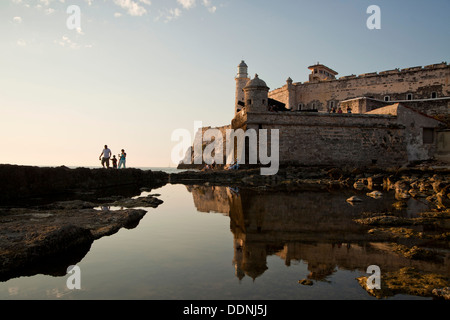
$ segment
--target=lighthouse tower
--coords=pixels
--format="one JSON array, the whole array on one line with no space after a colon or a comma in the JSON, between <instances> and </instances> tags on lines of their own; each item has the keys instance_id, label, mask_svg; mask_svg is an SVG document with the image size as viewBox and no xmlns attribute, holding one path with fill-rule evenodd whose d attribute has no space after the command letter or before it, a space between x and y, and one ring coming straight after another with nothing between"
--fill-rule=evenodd
<instances>
[{"instance_id":1,"label":"lighthouse tower","mask_svg":"<svg viewBox=\"0 0 450 320\"><path fill-rule=\"evenodd\" d=\"M248 76L248 68L247 64L243 61L241 61L241 62L238 66L238 72L236 78L235 77L236 83L235 105L235 114L236 114L244 107L245 103L245 97L244 90L243 90L247 83L250 79Z\"/></svg>"}]
</instances>

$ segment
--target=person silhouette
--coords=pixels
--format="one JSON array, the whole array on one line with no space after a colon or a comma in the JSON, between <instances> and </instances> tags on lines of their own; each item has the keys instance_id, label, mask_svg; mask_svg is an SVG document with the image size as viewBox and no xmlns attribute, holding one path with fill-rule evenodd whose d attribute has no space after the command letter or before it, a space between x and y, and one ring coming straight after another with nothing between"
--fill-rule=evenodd
<instances>
[{"instance_id":1,"label":"person silhouette","mask_svg":"<svg viewBox=\"0 0 450 320\"><path fill-rule=\"evenodd\" d=\"M126 158L127 154L126 154L124 149L122 149L121 152L121 154L119 154L119 164L118 168L120 169L123 165L124 170L126 167Z\"/></svg>"},{"instance_id":2,"label":"person silhouette","mask_svg":"<svg viewBox=\"0 0 450 320\"><path fill-rule=\"evenodd\" d=\"M103 150L99 157L99 160L101 160L101 165L102 163L103 168L105 168L105 164L108 169L110 165L110 163L109 163L112 152L111 151L108 147L109 146L105 145Z\"/></svg>"}]
</instances>

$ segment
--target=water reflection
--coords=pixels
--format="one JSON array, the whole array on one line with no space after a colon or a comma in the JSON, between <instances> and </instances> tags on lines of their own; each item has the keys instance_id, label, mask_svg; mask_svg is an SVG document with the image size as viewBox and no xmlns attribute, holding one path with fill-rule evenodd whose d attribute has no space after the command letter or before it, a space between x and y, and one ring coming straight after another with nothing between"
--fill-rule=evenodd
<instances>
[{"instance_id":1,"label":"water reflection","mask_svg":"<svg viewBox=\"0 0 450 320\"><path fill-rule=\"evenodd\" d=\"M407 217L415 217L419 211L429 209L425 203L410 198L407 208L393 209L393 204L397 201L392 194L387 193L377 200L362 193L358 195L363 201L353 205L345 200L356 193L352 191L318 192L297 191L289 192L257 188L253 189L241 189L217 186L187 186L188 191L192 194L197 211L220 213L230 217L230 227L234 240L234 263L237 278L242 279L247 276L255 280L268 270L267 257L274 255L284 260L287 266L302 261L307 264L309 272L308 278L312 280L324 281L338 270L357 270L365 273L369 265L379 265L384 272L396 271L405 267L413 267L425 272L430 272L450 276L450 271L448 267L449 258L448 254L442 263L408 259L393 252L388 245L389 240L375 242L368 232L369 227L356 223L353 219L360 217L364 212L391 212L395 209L395 215Z\"/></svg>"}]
</instances>

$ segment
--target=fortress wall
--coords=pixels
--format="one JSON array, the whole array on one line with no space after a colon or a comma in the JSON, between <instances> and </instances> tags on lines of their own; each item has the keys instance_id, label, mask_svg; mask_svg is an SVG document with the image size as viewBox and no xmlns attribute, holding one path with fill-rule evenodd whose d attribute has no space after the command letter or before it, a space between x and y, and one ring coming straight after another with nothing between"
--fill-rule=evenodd
<instances>
[{"instance_id":1,"label":"fortress wall","mask_svg":"<svg viewBox=\"0 0 450 320\"><path fill-rule=\"evenodd\" d=\"M231 129L231 125L227 125L220 127L202 127L196 132L194 140L193 145L202 146L202 151L196 156L194 153L194 146L190 147L186 152L184 159L182 160L183 164L179 164L180 169L186 168L190 168L194 167L203 168L204 164L202 160L203 158L203 152L208 145L212 144L212 142L204 142L207 138L206 132L211 129L220 131L217 141L218 145L223 145L223 155L226 155L226 130ZM215 154L215 150L211 153L213 157ZM216 137L213 137L214 141L216 141ZM198 163L198 165L194 165Z\"/></svg>"},{"instance_id":2,"label":"fortress wall","mask_svg":"<svg viewBox=\"0 0 450 320\"><path fill-rule=\"evenodd\" d=\"M393 104L395 105L388 106L371 111L369 114L396 114L398 118L398 123L405 127L405 135L407 143L408 159L410 161L426 160L431 159L436 152L437 145L435 141L436 137L436 133L432 132L432 139L426 143L423 141L430 139L429 133L426 140L425 135L424 130L429 129L434 129L433 131L441 129L443 124L433 118L419 114L412 109L401 104Z\"/></svg>"},{"instance_id":3,"label":"fortress wall","mask_svg":"<svg viewBox=\"0 0 450 320\"><path fill-rule=\"evenodd\" d=\"M364 96L380 100L384 100L384 96L389 96L391 101L401 101L406 100L406 96L409 92L413 94L413 99L430 99L432 92L436 92L438 97L446 97L450 96L450 66L445 65L421 68L411 68L400 71L393 70L388 72L372 73L358 76L341 78L336 80L317 82L295 83L295 105L302 103L312 109L313 102L319 111L328 111L329 101L335 101L336 102L353 98ZM269 97L279 100L286 103L288 94L286 85L284 87L269 93Z\"/></svg>"},{"instance_id":4,"label":"fortress wall","mask_svg":"<svg viewBox=\"0 0 450 320\"><path fill-rule=\"evenodd\" d=\"M404 127L398 124L396 117L385 115L376 116L348 114L336 115L309 113L302 114L294 113L282 113L276 114L268 112L266 113L246 113L247 121L243 123L249 128L279 129L280 144L280 164L313 165L357 167L368 166L375 164L382 166L395 166L404 164L408 158L407 153Z\"/></svg>"},{"instance_id":5,"label":"fortress wall","mask_svg":"<svg viewBox=\"0 0 450 320\"><path fill-rule=\"evenodd\" d=\"M367 98L355 98L357 99L346 100L342 101L340 105L342 106L343 112L347 112L347 108L350 107L352 111L352 113L365 113L393 104L393 102L384 102L384 101Z\"/></svg>"},{"instance_id":6,"label":"fortress wall","mask_svg":"<svg viewBox=\"0 0 450 320\"><path fill-rule=\"evenodd\" d=\"M407 106L414 110L425 114L445 123L448 126L450 126L450 97L446 98L414 101L406 101L401 103Z\"/></svg>"},{"instance_id":7,"label":"fortress wall","mask_svg":"<svg viewBox=\"0 0 450 320\"><path fill-rule=\"evenodd\" d=\"M437 135L437 151L436 158L440 160L449 162L450 164L450 130L445 130L447 131L438 132Z\"/></svg>"},{"instance_id":8,"label":"fortress wall","mask_svg":"<svg viewBox=\"0 0 450 320\"><path fill-rule=\"evenodd\" d=\"M269 98L279 101L286 104L286 106L288 106L289 98L287 87L287 85L269 92Z\"/></svg>"}]
</instances>

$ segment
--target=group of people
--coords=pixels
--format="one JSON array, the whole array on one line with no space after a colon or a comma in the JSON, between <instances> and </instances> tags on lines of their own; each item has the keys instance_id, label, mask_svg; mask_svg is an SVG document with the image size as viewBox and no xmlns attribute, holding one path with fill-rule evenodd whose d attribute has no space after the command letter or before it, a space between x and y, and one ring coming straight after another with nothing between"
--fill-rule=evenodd
<instances>
[{"instance_id":1,"label":"group of people","mask_svg":"<svg viewBox=\"0 0 450 320\"><path fill-rule=\"evenodd\" d=\"M335 113L342 114L343 112L342 108L340 107L339 106L337 110L336 111L336 107L332 107L330 110L330 113ZM348 106L347 109L347 113L352 113L352 110L350 106Z\"/></svg>"},{"instance_id":2,"label":"group of people","mask_svg":"<svg viewBox=\"0 0 450 320\"><path fill-rule=\"evenodd\" d=\"M239 164L236 160L236 162L230 164L224 167L224 170L238 170L239 168ZM207 164L206 164L202 170L203 171L210 170L214 170L216 167L216 163L214 160L213 163L211 165Z\"/></svg>"},{"instance_id":3,"label":"group of people","mask_svg":"<svg viewBox=\"0 0 450 320\"><path fill-rule=\"evenodd\" d=\"M115 169L126 168L126 154L124 149L121 150L121 154L118 155L119 159L118 160L114 154L112 158L111 157L112 153L110 149L109 149L107 145L105 145L103 150L99 157L99 161L100 159L102 164L103 168L110 168L110 160L112 163L112 167Z\"/></svg>"}]
</instances>

